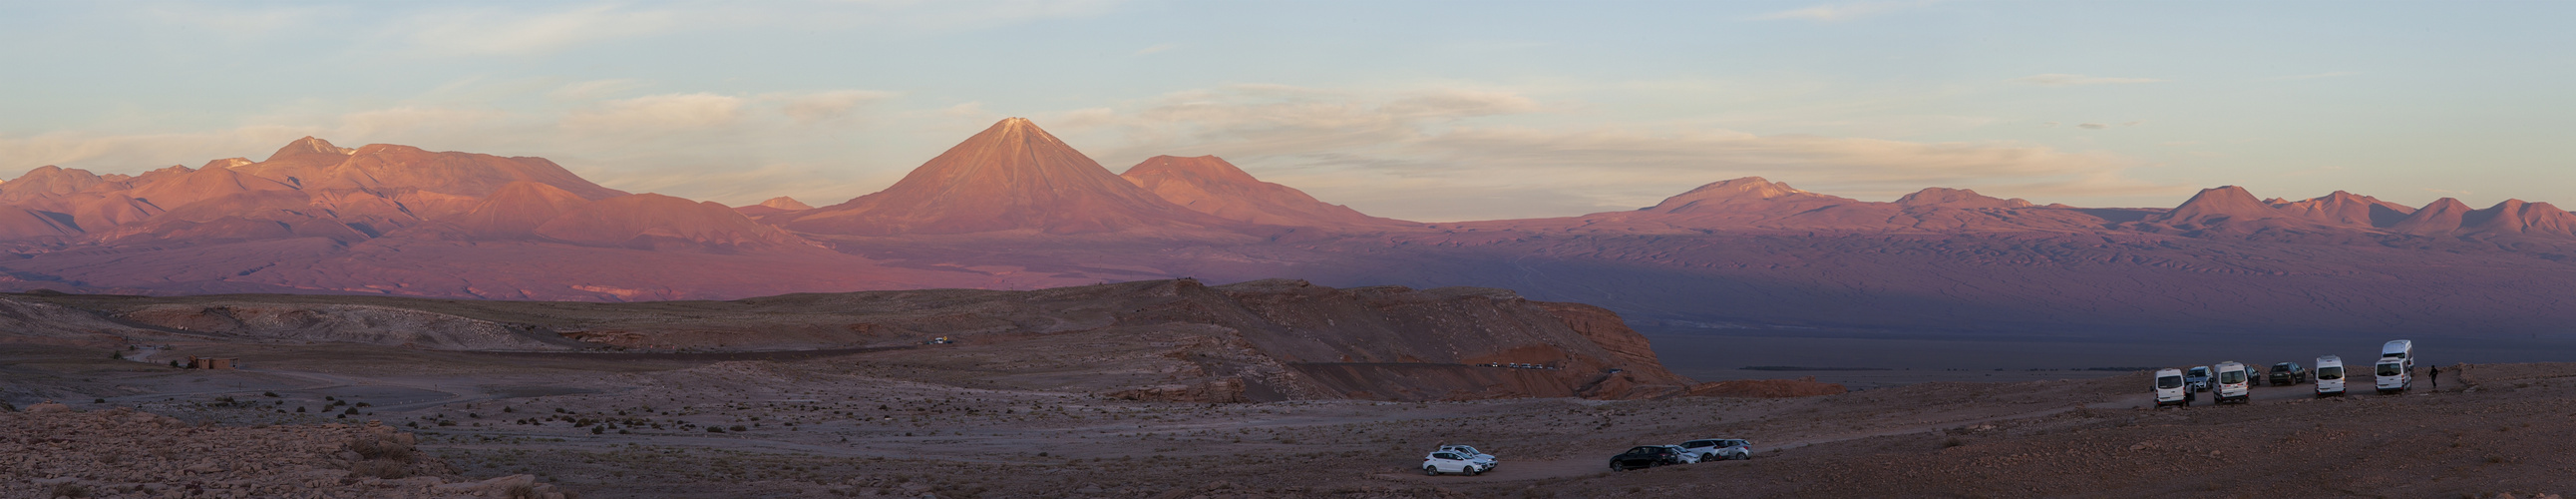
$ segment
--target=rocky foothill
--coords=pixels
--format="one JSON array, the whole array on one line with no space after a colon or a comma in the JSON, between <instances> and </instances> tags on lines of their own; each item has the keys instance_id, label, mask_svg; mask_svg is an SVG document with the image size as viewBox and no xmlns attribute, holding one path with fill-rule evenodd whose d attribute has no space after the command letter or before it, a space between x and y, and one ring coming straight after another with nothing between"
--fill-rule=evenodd
<instances>
[{"instance_id":1,"label":"rocky foothill","mask_svg":"<svg viewBox=\"0 0 2576 499\"><path fill-rule=\"evenodd\" d=\"M2 497L201 498L569 498L577 495L521 474L483 480L466 480L452 473L444 462L415 451L416 436L372 421L364 424L221 426L188 423L175 418L127 409L80 411L51 402L31 405L18 412L0 412L0 493Z\"/></svg>"}]
</instances>

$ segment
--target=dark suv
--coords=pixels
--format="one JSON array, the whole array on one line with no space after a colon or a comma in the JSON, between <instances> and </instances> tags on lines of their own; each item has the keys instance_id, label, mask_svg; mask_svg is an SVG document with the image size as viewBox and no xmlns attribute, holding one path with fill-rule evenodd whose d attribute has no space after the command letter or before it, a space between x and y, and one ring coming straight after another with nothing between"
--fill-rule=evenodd
<instances>
[{"instance_id":1,"label":"dark suv","mask_svg":"<svg viewBox=\"0 0 2576 499\"><path fill-rule=\"evenodd\" d=\"M2310 378L2310 372L2302 365L2292 362L2283 362L2272 366L2268 376L2268 384L2278 386L2293 385L2308 382Z\"/></svg>"},{"instance_id":2,"label":"dark suv","mask_svg":"<svg viewBox=\"0 0 2576 499\"><path fill-rule=\"evenodd\" d=\"M1655 445L1653 446L1637 446L1610 459L1609 468L1614 471L1621 471L1667 465L1684 464L1686 458L1679 448L1672 446Z\"/></svg>"}]
</instances>

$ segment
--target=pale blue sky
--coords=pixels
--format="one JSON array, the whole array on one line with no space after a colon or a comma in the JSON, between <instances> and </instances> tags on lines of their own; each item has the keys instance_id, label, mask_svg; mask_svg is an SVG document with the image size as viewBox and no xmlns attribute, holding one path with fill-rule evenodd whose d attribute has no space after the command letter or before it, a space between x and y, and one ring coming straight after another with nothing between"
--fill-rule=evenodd
<instances>
[{"instance_id":1,"label":"pale blue sky","mask_svg":"<svg viewBox=\"0 0 2576 499\"><path fill-rule=\"evenodd\" d=\"M1219 154L1259 175L1374 214L1432 221L1565 215L1633 208L1706 182L1755 174L1815 191L1881 201L1930 185L2087 206L2171 206L2201 187L2236 183L2264 196L2304 198L2342 189L2415 205L2449 195L2481 207L2509 197L2576 205L2575 2L2379 3L2312 2L1005 2L859 1L730 3L5 3L0 15L0 173L52 164L123 173L232 156L260 157L296 136L550 158L611 187L742 204L781 194L824 205L877 190L958 140L1005 116L1028 116L1117 172L1152 154Z\"/></svg>"}]
</instances>

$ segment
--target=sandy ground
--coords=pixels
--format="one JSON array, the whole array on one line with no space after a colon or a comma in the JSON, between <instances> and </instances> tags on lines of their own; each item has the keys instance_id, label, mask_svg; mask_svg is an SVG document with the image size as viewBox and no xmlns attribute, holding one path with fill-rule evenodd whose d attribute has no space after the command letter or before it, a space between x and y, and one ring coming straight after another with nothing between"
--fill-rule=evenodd
<instances>
[{"instance_id":1,"label":"sandy ground","mask_svg":"<svg viewBox=\"0 0 2576 499\"><path fill-rule=\"evenodd\" d=\"M2576 439L2576 365L2480 367L2476 391L2447 374L2443 390L2313 400L2307 385L2257 388L2253 404L2152 409L2143 372L1998 383L1931 381L1802 399L1691 398L1612 402L1561 398L1425 403L1319 401L1252 404L1184 404L1114 400L1087 394L962 387L983 375L905 361L900 350L791 361L572 360L350 346L179 345L156 355L240 356L242 371L187 371L75 349L13 348L3 354L11 401L43 396L89 410L124 407L217 425L384 423L419 435L419 448L471 479L527 474L592 497L810 497L814 496L995 497L1500 497L1789 495L2050 497L2055 496L2348 495L2414 497L2568 491L2572 459L2555 443ZM1746 438L1757 442L1756 459L1611 473L1605 458L1632 445L1673 443L1694 438ZM1502 457L1502 468L1481 476L1421 476L1420 456L1440 443L1469 443Z\"/></svg>"}]
</instances>

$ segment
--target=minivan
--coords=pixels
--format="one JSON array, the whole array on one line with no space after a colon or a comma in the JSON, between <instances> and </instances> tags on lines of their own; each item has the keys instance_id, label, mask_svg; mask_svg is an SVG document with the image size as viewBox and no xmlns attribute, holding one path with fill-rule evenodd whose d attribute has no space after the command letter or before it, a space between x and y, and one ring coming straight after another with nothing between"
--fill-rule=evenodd
<instances>
[{"instance_id":1,"label":"minivan","mask_svg":"<svg viewBox=\"0 0 2576 499\"><path fill-rule=\"evenodd\" d=\"M2320 397L2340 395L2345 394L2345 377L2344 366L2338 356L2329 355L2317 358L2314 373L2316 396Z\"/></svg>"},{"instance_id":2,"label":"minivan","mask_svg":"<svg viewBox=\"0 0 2576 499\"><path fill-rule=\"evenodd\" d=\"M2185 381L2182 371L2178 369L2167 368L2159 370L2155 374L2154 385L2157 407L2176 405L2188 407L2196 396L2196 392L2191 389Z\"/></svg>"},{"instance_id":3,"label":"minivan","mask_svg":"<svg viewBox=\"0 0 2576 499\"><path fill-rule=\"evenodd\" d=\"M2251 376L2245 365L2234 361L2219 363L2215 368L2216 374L2214 382L2214 403L2246 403L2250 396L2249 384Z\"/></svg>"},{"instance_id":4,"label":"minivan","mask_svg":"<svg viewBox=\"0 0 2576 499\"><path fill-rule=\"evenodd\" d=\"M2411 340L2394 340L2383 344L2382 359L2388 359L2392 358L2402 361L2403 367L2410 371L2415 364Z\"/></svg>"},{"instance_id":5,"label":"minivan","mask_svg":"<svg viewBox=\"0 0 2576 499\"><path fill-rule=\"evenodd\" d=\"M2379 393L2388 394L2407 390L2411 388L2411 370L2406 361L2394 356L2386 356L2379 360L2375 367L2376 381L2375 385Z\"/></svg>"}]
</instances>

